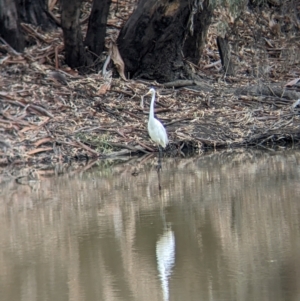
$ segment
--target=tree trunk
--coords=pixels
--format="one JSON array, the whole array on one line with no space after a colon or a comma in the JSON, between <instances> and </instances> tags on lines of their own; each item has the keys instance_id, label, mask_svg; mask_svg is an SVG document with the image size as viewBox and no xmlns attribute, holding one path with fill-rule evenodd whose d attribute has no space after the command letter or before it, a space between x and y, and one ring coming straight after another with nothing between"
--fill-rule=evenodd
<instances>
[{"instance_id":1,"label":"tree trunk","mask_svg":"<svg viewBox=\"0 0 300 301\"><path fill-rule=\"evenodd\" d=\"M82 0L72 0L74 1L66 0L61 0L61 20L64 37L65 55L65 59L67 64L72 68L76 68L82 72L87 72L87 66L91 66L93 62L89 54L85 50L83 43L83 38L81 32L79 20L81 5Z\"/></svg>"},{"instance_id":2,"label":"tree trunk","mask_svg":"<svg viewBox=\"0 0 300 301\"><path fill-rule=\"evenodd\" d=\"M231 57L230 48L227 37L223 38L219 36L217 38L217 44L221 60L223 68L225 74L230 76L234 75L234 66L232 60L229 58Z\"/></svg>"},{"instance_id":3,"label":"tree trunk","mask_svg":"<svg viewBox=\"0 0 300 301\"><path fill-rule=\"evenodd\" d=\"M18 51L24 51L24 37L20 27L20 25L16 1L8 0L0 0L0 36L13 48Z\"/></svg>"},{"instance_id":4,"label":"tree trunk","mask_svg":"<svg viewBox=\"0 0 300 301\"><path fill-rule=\"evenodd\" d=\"M94 59L98 59L104 49L105 43L106 27L109 10L110 5L112 0L94 0L93 3L91 14L89 18L89 22L88 26L87 35L85 40L85 44L89 49Z\"/></svg>"},{"instance_id":5,"label":"tree trunk","mask_svg":"<svg viewBox=\"0 0 300 301\"><path fill-rule=\"evenodd\" d=\"M46 0L17 0L19 4L20 12L20 17L23 22L26 23L32 24L36 26L40 26L43 30L47 30L52 29L56 27L56 25L54 21L48 12L48 1Z\"/></svg>"},{"instance_id":6,"label":"tree trunk","mask_svg":"<svg viewBox=\"0 0 300 301\"><path fill-rule=\"evenodd\" d=\"M189 34L190 23L193 5L190 0L140 0L136 9L120 32L118 39L119 50L125 64L127 74L131 77L142 77L148 79L154 79L160 82L164 82L173 81L179 79L193 78L191 71L183 61L183 47L185 39ZM196 38L187 39L185 44L190 43L185 48L187 53L192 55L193 61L195 56L197 61L200 56L198 48L200 41L204 41L204 36L207 30L205 26L196 29L197 24L204 24L200 19L201 15L204 20L210 20L210 17L204 18L201 13L196 13L196 19L192 25L193 29L197 32ZM191 47L192 51L187 51L187 47ZM209 0L205 0L208 7ZM203 33L201 32L206 29Z\"/></svg>"},{"instance_id":7,"label":"tree trunk","mask_svg":"<svg viewBox=\"0 0 300 301\"><path fill-rule=\"evenodd\" d=\"M185 58L190 61L196 65L198 65L202 54L208 29L211 23L214 7L211 0L204 0L200 6L199 1L194 0L193 7L191 15L189 22L189 30L185 41L183 50Z\"/></svg>"},{"instance_id":8,"label":"tree trunk","mask_svg":"<svg viewBox=\"0 0 300 301\"><path fill-rule=\"evenodd\" d=\"M159 1L155 0L140 0L137 8L133 13L119 34L118 41L119 50L126 67L126 73L131 77L141 77L149 79L155 79L161 82L172 81L179 78L185 78L188 76L185 72L182 53L182 47L187 27L186 27L190 12L189 0L179 0L173 1L163 0Z\"/></svg>"}]
</instances>

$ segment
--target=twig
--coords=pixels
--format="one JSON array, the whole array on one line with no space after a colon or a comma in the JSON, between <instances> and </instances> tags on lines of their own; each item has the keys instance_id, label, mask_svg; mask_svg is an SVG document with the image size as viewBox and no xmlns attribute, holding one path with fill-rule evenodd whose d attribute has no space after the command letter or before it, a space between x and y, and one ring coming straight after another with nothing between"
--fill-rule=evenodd
<instances>
[{"instance_id":1,"label":"twig","mask_svg":"<svg viewBox=\"0 0 300 301\"><path fill-rule=\"evenodd\" d=\"M58 54L59 46L56 46L55 49L55 68L58 69L59 67L59 61Z\"/></svg>"},{"instance_id":2,"label":"twig","mask_svg":"<svg viewBox=\"0 0 300 301\"><path fill-rule=\"evenodd\" d=\"M26 103L26 104L21 103L21 102L8 99L3 100L3 99L0 98L0 101L3 102L4 102L19 106L23 108L35 110L40 112L49 117L54 118L54 116L49 112L45 109L39 106L31 104Z\"/></svg>"},{"instance_id":3,"label":"twig","mask_svg":"<svg viewBox=\"0 0 300 301\"><path fill-rule=\"evenodd\" d=\"M38 153L50 151L53 151L53 147L46 147L44 148L38 148L27 152L26 155L30 156Z\"/></svg>"},{"instance_id":4,"label":"twig","mask_svg":"<svg viewBox=\"0 0 300 301\"><path fill-rule=\"evenodd\" d=\"M6 120L0 119L0 123L12 124L23 125L30 125L33 124L25 121L19 120L15 120L11 117L12 118L8 118L8 116L4 116L10 120Z\"/></svg>"},{"instance_id":5,"label":"twig","mask_svg":"<svg viewBox=\"0 0 300 301\"><path fill-rule=\"evenodd\" d=\"M123 149L123 150L115 152L105 155L105 158L117 157L118 156L129 154L131 153L131 151L126 149Z\"/></svg>"},{"instance_id":6,"label":"twig","mask_svg":"<svg viewBox=\"0 0 300 301\"><path fill-rule=\"evenodd\" d=\"M194 80L177 80L175 81L169 82L162 84L166 87L171 87L169 88L173 87L176 88L180 87L189 86L195 85L195 84Z\"/></svg>"},{"instance_id":7,"label":"twig","mask_svg":"<svg viewBox=\"0 0 300 301\"><path fill-rule=\"evenodd\" d=\"M49 112L45 109L39 106L35 105L29 104L28 109L32 109L31 108L35 110L40 112L49 117L54 118L54 116Z\"/></svg>"},{"instance_id":8,"label":"twig","mask_svg":"<svg viewBox=\"0 0 300 301\"><path fill-rule=\"evenodd\" d=\"M14 54L15 55L19 56L22 54L20 53L15 50L1 37L0 36L0 40L8 49L9 47L10 52Z\"/></svg>"},{"instance_id":9,"label":"twig","mask_svg":"<svg viewBox=\"0 0 300 301\"><path fill-rule=\"evenodd\" d=\"M146 149L147 149L152 152L154 152L154 149L146 145L139 141L136 142L139 144Z\"/></svg>"},{"instance_id":10,"label":"twig","mask_svg":"<svg viewBox=\"0 0 300 301\"><path fill-rule=\"evenodd\" d=\"M114 147L123 148L125 148L135 152L137 152L141 151L145 153L149 153L148 152L144 150L145 149L140 146L135 147L130 145L115 143L107 143L110 145Z\"/></svg>"},{"instance_id":11,"label":"twig","mask_svg":"<svg viewBox=\"0 0 300 301\"><path fill-rule=\"evenodd\" d=\"M125 113L139 120L142 120L143 118L129 111L125 111L122 113Z\"/></svg>"},{"instance_id":12,"label":"twig","mask_svg":"<svg viewBox=\"0 0 300 301\"><path fill-rule=\"evenodd\" d=\"M47 41L42 35L37 32L29 25L25 23L21 23L21 25L25 31L26 31L30 34L31 34L35 37L39 39L43 42L47 44L51 43L53 41Z\"/></svg>"},{"instance_id":13,"label":"twig","mask_svg":"<svg viewBox=\"0 0 300 301\"><path fill-rule=\"evenodd\" d=\"M79 141L74 142L76 143L81 147L86 150L92 153L98 157L102 155L96 151L92 149L86 145Z\"/></svg>"},{"instance_id":14,"label":"twig","mask_svg":"<svg viewBox=\"0 0 300 301\"><path fill-rule=\"evenodd\" d=\"M56 141L57 143L62 144L68 145L79 148L82 148L94 154L98 157L102 156L101 155L101 154L87 146L79 141L67 142L69 141Z\"/></svg>"},{"instance_id":15,"label":"twig","mask_svg":"<svg viewBox=\"0 0 300 301\"><path fill-rule=\"evenodd\" d=\"M135 96L131 93L123 90L114 89L109 90L112 92L121 93L131 97Z\"/></svg>"},{"instance_id":16,"label":"twig","mask_svg":"<svg viewBox=\"0 0 300 301\"><path fill-rule=\"evenodd\" d=\"M20 101L9 100L11 99L7 96L4 96L8 98L9 99L4 99L6 100L0 98L0 101L3 102L9 103L12 104L19 106L22 106L20 107L25 108L26 106L25 104L18 102ZM0 95L3 96L5 95Z\"/></svg>"},{"instance_id":17,"label":"twig","mask_svg":"<svg viewBox=\"0 0 300 301\"><path fill-rule=\"evenodd\" d=\"M217 65L221 65L221 60L219 60L217 61L212 63L204 66L203 69L208 69L213 67Z\"/></svg>"},{"instance_id":18,"label":"twig","mask_svg":"<svg viewBox=\"0 0 300 301\"><path fill-rule=\"evenodd\" d=\"M167 123L165 123L165 126L168 126L178 122L181 122L187 120L192 120L195 118L183 118L181 119L177 119Z\"/></svg>"}]
</instances>

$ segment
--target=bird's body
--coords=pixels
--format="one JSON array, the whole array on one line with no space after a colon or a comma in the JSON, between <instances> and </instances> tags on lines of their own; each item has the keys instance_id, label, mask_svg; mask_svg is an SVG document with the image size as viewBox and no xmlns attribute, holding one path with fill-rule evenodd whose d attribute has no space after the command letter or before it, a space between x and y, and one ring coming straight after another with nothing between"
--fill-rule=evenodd
<instances>
[{"instance_id":1,"label":"bird's body","mask_svg":"<svg viewBox=\"0 0 300 301\"><path fill-rule=\"evenodd\" d=\"M154 119L150 121L149 119L148 124L148 132L152 140L164 148L166 147L168 143L168 139L166 131L160 121L154 118Z\"/></svg>"},{"instance_id":2,"label":"bird's body","mask_svg":"<svg viewBox=\"0 0 300 301\"><path fill-rule=\"evenodd\" d=\"M159 150L158 171L161 169L161 158L162 152L161 147L165 148L169 142L166 130L160 121L154 117L154 109L155 95L155 91L152 87L147 94L151 94L152 98L150 106L149 116L148 123L148 131L149 135L154 142L158 145Z\"/></svg>"}]
</instances>

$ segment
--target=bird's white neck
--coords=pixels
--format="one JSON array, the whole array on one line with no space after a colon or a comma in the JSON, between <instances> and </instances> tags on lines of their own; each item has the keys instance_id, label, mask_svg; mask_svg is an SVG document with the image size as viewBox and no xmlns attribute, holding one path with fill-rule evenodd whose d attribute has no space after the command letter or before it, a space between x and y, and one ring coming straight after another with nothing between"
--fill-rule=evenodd
<instances>
[{"instance_id":1,"label":"bird's white neck","mask_svg":"<svg viewBox=\"0 0 300 301\"><path fill-rule=\"evenodd\" d=\"M155 96L155 92L152 92L152 98L150 106L149 119L150 121L151 117L153 120L154 116L154 108Z\"/></svg>"}]
</instances>

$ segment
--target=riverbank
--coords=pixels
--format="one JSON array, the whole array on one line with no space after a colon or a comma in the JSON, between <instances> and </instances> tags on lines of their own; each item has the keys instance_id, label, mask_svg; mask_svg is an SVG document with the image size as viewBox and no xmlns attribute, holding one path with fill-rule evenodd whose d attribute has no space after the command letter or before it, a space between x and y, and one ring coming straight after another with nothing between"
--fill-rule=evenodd
<instances>
[{"instance_id":1,"label":"riverbank","mask_svg":"<svg viewBox=\"0 0 300 301\"><path fill-rule=\"evenodd\" d=\"M276 95L259 95L250 91L251 84L244 87L245 94L240 86L233 83L220 83L209 82L203 83L200 92L197 85L174 89L166 88L162 85L115 79L111 80L110 89L101 94L105 80L99 75L84 77L68 78L67 84L62 84L54 79L57 75L50 73L41 74L41 70L32 66L30 74L20 71L4 80L4 87L9 87L9 91L2 90L0 94L2 115L0 119L1 128L1 165L23 163L69 162L71 160L114 157L119 155L145 153L156 151L156 147L149 138L147 131L147 122L150 98L145 98L143 107L141 101L143 96L153 84L158 92L156 107L156 115L166 127L170 141L165 153L179 154L186 149L197 151L207 148L244 147L259 145L267 147L299 142L300 135L299 128L300 119L293 95L297 96L298 92L294 91L289 95L289 90L274 84L264 85L272 90L281 89L283 97Z\"/></svg>"},{"instance_id":2,"label":"riverbank","mask_svg":"<svg viewBox=\"0 0 300 301\"><path fill-rule=\"evenodd\" d=\"M299 143L299 112L297 101L300 97L300 66L297 54L300 46L298 40L287 38L292 33L299 36L299 29L291 25L286 33L274 31L271 23L266 23L271 17L262 12L247 10L236 24L242 38L234 40L238 35L229 36L230 41L237 50L231 53L236 72L234 76L225 76L222 70L216 45L217 21L211 26L206 48L199 66L192 66L199 77L198 81L179 81L171 83L160 84L141 80L125 80L118 78L112 78L110 72L104 77L99 74L81 76L63 64L63 42L61 30L46 34L27 26L24 26L36 44L26 49L24 54L17 53L8 47L6 55L0 52L1 67L0 74L0 165L68 162L154 152L158 148L150 141L147 131L147 122L150 98L145 98L143 107L140 101L151 85L155 87L158 93L156 105L156 116L165 126L168 132L170 143L166 150L167 155L176 156L187 150L199 152L205 149L213 149L231 147L249 147L259 145L265 147L282 146ZM117 36L116 22L112 15L109 21L108 37ZM264 38L258 41L253 33L259 31ZM281 13L280 7L272 7L273 13ZM283 15L277 24L284 25Z\"/></svg>"}]
</instances>

